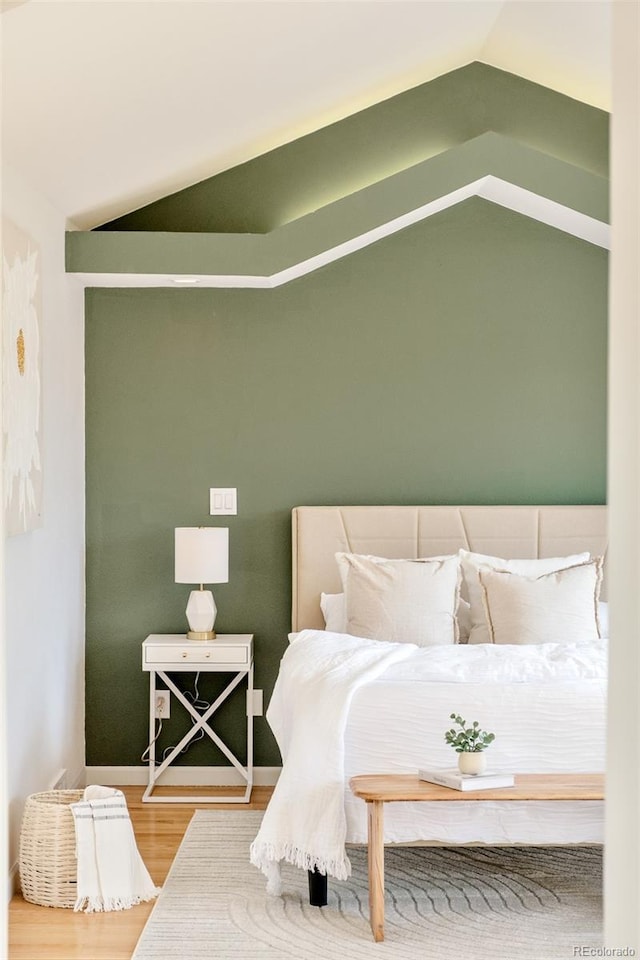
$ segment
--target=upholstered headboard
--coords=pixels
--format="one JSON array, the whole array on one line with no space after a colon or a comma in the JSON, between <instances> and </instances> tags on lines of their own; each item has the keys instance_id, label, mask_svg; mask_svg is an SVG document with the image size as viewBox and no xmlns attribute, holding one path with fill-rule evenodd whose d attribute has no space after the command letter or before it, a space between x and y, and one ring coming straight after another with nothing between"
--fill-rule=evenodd
<instances>
[{"instance_id":1,"label":"upholstered headboard","mask_svg":"<svg viewBox=\"0 0 640 960\"><path fill-rule=\"evenodd\" d=\"M464 548L480 553L509 558L533 558L561 556L589 550L594 556L607 555L607 507L586 506L300 506L292 510L292 630L325 627L320 608L320 592L337 593L342 589L334 555L337 550L395 558L411 558L450 554Z\"/></svg>"}]
</instances>

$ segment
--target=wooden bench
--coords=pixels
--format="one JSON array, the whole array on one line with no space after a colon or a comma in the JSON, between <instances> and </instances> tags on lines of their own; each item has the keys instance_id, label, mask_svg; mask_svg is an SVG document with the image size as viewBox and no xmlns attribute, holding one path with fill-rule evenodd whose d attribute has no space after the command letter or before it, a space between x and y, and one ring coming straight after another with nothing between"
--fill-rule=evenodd
<instances>
[{"instance_id":1,"label":"wooden bench","mask_svg":"<svg viewBox=\"0 0 640 960\"><path fill-rule=\"evenodd\" d=\"M370 922L375 942L384 941L384 802L449 801L475 802L484 801L551 801L604 800L604 774L538 774L516 775L514 787L463 792L422 781L414 775L370 775L356 776L350 779L350 787L355 796L362 798L367 803L368 835L368 862Z\"/></svg>"}]
</instances>

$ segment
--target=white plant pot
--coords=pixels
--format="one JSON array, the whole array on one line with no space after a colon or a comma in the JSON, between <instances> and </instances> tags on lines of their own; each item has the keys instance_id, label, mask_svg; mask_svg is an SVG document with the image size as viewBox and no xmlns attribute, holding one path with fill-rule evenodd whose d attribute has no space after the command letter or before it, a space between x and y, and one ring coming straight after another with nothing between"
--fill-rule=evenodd
<instances>
[{"instance_id":1,"label":"white plant pot","mask_svg":"<svg viewBox=\"0 0 640 960\"><path fill-rule=\"evenodd\" d=\"M482 752L463 752L458 754L458 765L460 773L470 775L478 775L483 773L486 769L486 755Z\"/></svg>"}]
</instances>

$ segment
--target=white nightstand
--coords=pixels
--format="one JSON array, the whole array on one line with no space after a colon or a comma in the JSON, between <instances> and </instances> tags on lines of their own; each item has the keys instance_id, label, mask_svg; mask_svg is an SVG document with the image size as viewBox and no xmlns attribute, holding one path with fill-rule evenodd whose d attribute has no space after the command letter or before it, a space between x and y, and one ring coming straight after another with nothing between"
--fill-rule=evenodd
<instances>
[{"instance_id":1,"label":"white nightstand","mask_svg":"<svg viewBox=\"0 0 640 960\"><path fill-rule=\"evenodd\" d=\"M142 645L142 669L150 674L149 753L149 782L142 798L143 802L169 802L246 803L250 801L253 779L253 635L220 634L212 641L190 641L183 635L149 635ZM214 742L246 782L246 789L243 796L221 796L217 795L197 796L153 796L152 792L160 777L185 747L201 729ZM185 735L157 767L155 756L155 729L156 679L158 675L195 721ZM246 676L247 680L247 766L243 766L212 728L209 722L214 713ZM221 672L233 674L231 681L203 714L197 711L170 677L170 673L197 672Z\"/></svg>"}]
</instances>

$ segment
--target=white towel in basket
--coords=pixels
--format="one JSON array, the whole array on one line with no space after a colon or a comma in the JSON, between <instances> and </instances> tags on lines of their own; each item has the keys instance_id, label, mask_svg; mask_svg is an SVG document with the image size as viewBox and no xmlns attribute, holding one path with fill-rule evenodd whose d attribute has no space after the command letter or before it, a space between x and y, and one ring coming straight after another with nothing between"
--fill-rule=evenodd
<instances>
[{"instance_id":1,"label":"white towel in basket","mask_svg":"<svg viewBox=\"0 0 640 960\"><path fill-rule=\"evenodd\" d=\"M84 790L84 799L70 805L75 825L77 861L77 897L74 910L87 912L121 910L156 897L161 891L153 883L139 853L124 795L116 789L91 784Z\"/></svg>"}]
</instances>

